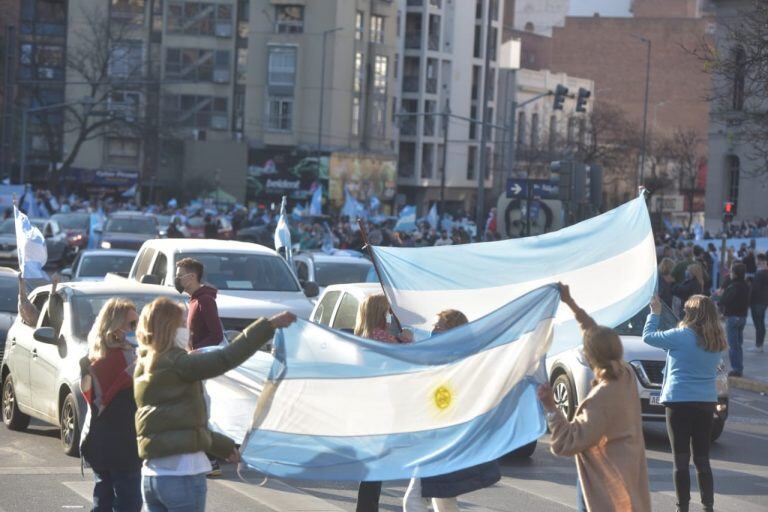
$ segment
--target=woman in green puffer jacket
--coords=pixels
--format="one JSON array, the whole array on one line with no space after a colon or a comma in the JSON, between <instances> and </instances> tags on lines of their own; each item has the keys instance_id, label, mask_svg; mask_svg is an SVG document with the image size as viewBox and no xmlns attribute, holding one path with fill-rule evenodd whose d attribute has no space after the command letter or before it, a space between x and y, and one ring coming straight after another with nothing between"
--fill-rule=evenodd
<instances>
[{"instance_id":1,"label":"woman in green puffer jacket","mask_svg":"<svg viewBox=\"0 0 768 512\"><path fill-rule=\"evenodd\" d=\"M276 329L286 327L296 320L292 313L284 312L267 319L256 320L230 344L222 349L201 353L189 353L183 348L188 344L189 332L184 326L185 320L183 308L177 303L167 298L158 298L144 308L140 316L137 332L139 355L134 376L134 390L137 408L136 423L139 456L142 460L142 492L146 509L150 512L165 512L169 510L204 511L206 495L206 474L212 470L205 452L235 463L240 459L234 442L227 437L207 430L208 416L203 391L202 381L225 373L241 364L272 338Z\"/></svg>"}]
</instances>

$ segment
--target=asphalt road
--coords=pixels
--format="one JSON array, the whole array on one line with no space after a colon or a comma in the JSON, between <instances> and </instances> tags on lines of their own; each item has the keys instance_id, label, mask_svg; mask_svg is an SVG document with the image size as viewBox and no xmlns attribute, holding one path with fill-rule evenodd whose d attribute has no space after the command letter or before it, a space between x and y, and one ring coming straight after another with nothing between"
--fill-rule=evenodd
<instances>
[{"instance_id":1,"label":"asphalt road","mask_svg":"<svg viewBox=\"0 0 768 512\"><path fill-rule=\"evenodd\" d=\"M89 510L92 478L88 471L81 477L79 460L63 455L60 449L57 429L34 422L27 432L11 432L0 425L0 512L27 511ZM731 415L722 438L712 446L712 459L716 489L716 509L721 511L750 512L768 511L768 397L746 391L735 390L732 395ZM503 460L503 480L496 486L462 497L462 509L470 511L508 511L519 510L545 512L575 509L575 467L573 461L550 455L545 437L531 460ZM355 511L356 485L340 482L302 482L269 480L262 486L262 476L246 472L247 482L240 481L233 466L225 466L223 478L208 481L208 510L215 512L251 511L304 512ZM654 510L674 510L674 495L671 477L671 457L663 424L649 424L646 429L647 452ZM406 482L394 482L384 486L381 511L399 511Z\"/></svg>"}]
</instances>

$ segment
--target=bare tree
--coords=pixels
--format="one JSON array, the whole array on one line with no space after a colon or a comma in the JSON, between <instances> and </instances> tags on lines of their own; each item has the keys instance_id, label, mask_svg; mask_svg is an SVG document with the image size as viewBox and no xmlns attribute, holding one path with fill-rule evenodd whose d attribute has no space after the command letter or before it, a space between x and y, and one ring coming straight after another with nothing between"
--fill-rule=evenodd
<instances>
[{"instance_id":1,"label":"bare tree","mask_svg":"<svg viewBox=\"0 0 768 512\"><path fill-rule=\"evenodd\" d=\"M768 14L768 1L754 0L748 9L738 10L737 15L718 20L718 39L715 45L707 38L703 38L695 48L687 50L701 59L706 70L712 74L711 111L721 123L733 127L731 135L751 148L749 158L768 163L768 116L765 111L768 106ZM766 165L757 165L754 173L768 173Z\"/></svg>"},{"instance_id":2,"label":"bare tree","mask_svg":"<svg viewBox=\"0 0 768 512\"><path fill-rule=\"evenodd\" d=\"M695 130L678 128L673 133L664 143L663 152L664 156L670 164L674 180L677 184L680 193L685 197L686 209L688 216L688 220L686 228L690 228L693 218L696 196L704 193L698 182L699 172L703 156L703 142L699 133Z\"/></svg>"}]
</instances>

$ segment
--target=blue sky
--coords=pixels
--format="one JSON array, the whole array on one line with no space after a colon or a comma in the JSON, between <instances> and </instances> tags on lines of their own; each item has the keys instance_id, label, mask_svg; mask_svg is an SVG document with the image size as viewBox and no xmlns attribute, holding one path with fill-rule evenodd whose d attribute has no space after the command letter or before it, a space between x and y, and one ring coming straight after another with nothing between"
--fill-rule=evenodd
<instances>
[{"instance_id":1,"label":"blue sky","mask_svg":"<svg viewBox=\"0 0 768 512\"><path fill-rule=\"evenodd\" d=\"M571 0L569 14L579 16L590 16L597 11L603 16L630 16L629 10L630 0Z\"/></svg>"}]
</instances>

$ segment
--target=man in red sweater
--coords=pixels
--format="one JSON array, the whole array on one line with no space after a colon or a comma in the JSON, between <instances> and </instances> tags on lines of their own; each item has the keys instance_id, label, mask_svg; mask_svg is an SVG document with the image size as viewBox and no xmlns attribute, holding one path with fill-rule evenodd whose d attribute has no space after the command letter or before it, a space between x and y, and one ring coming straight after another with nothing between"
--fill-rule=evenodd
<instances>
[{"instance_id":1,"label":"man in red sweater","mask_svg":"<svg viewBox=\"0 0 768 512\"><path fill-rule=\"evenodd\" d=\"M188 311L187 326L190 332L190 342L192 350L208 346L215 346L220 344L224 338L223 330L216 303L217 290L210 286L201 284L204 268L201 262L192 258L184 258L176 263L176 269L175 286L178 291L188 293L191 298Z\"/></svg>"}]
</instances>

